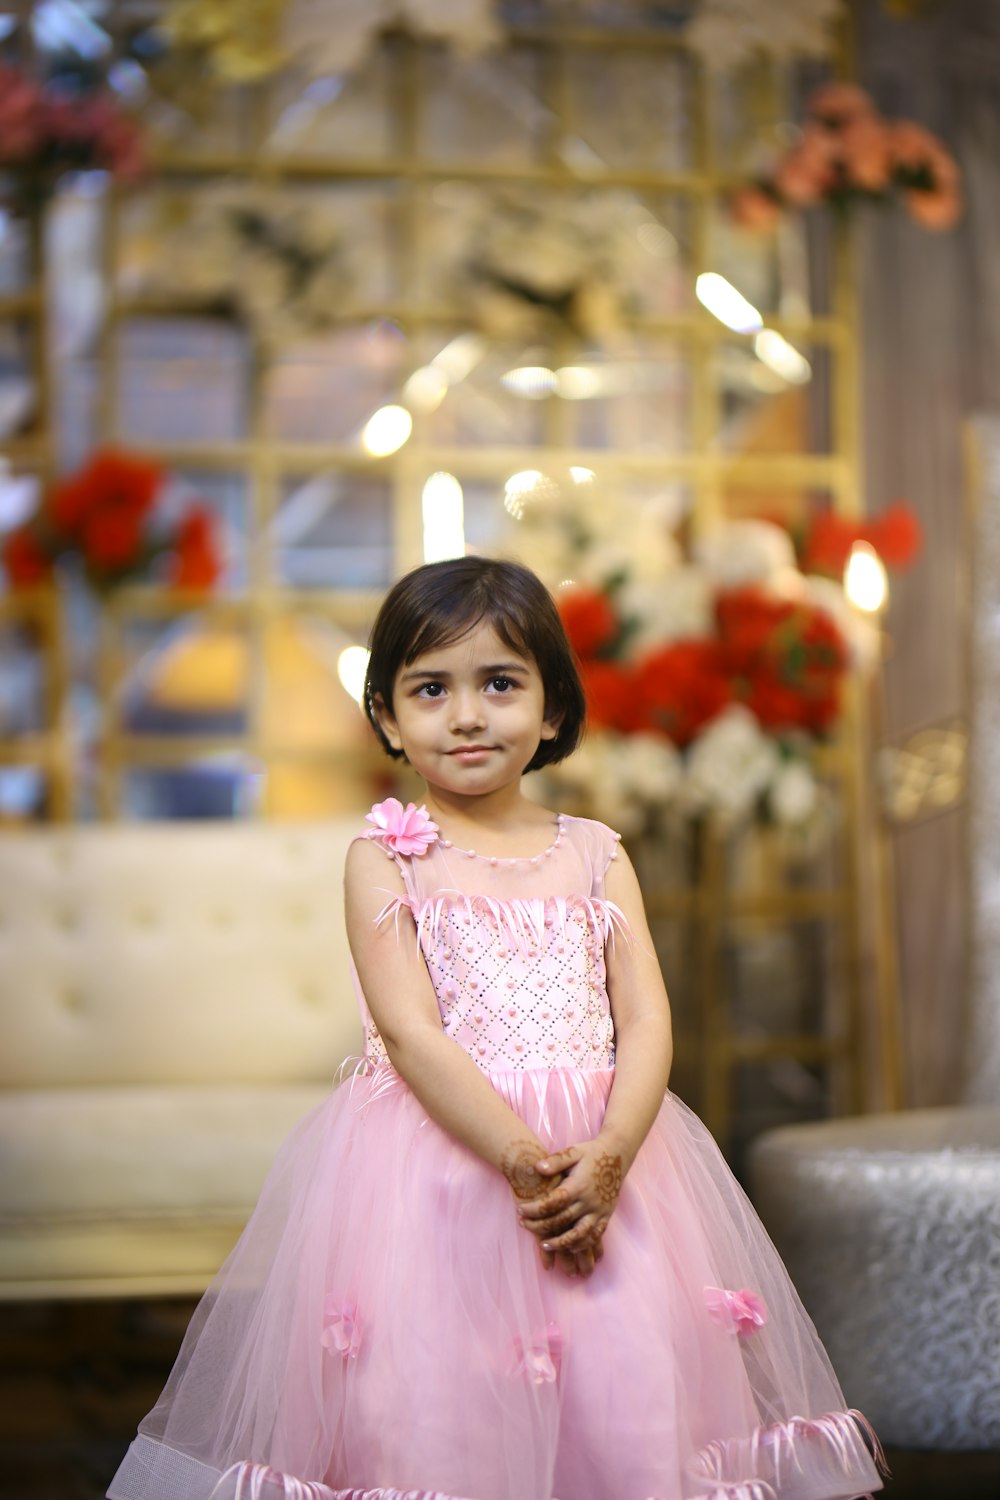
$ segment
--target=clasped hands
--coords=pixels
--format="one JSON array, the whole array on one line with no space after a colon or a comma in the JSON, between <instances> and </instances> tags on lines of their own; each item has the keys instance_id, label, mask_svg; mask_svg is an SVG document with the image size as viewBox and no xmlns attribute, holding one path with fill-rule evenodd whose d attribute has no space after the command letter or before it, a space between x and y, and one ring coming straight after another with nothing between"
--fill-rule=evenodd
<instances>
[{"instance_id":1,"label":"clasped hands","mask_svg":"<svg viewBox=\"0 0 1000 1500\"><path fill-rule=\"evenodd\" d=\"M541 1240L540 1253L546 1269L555 1264L568 1275L589 1276L603 1255L603 1237L620 1192L623 1178L622 1158L599 1139L578 1143L556 1153L546 1154L538 1143L521 1142L511 1161L505 1160L503 1168L517 1200L517 1211L522 1224Z\"/></svg>"}]
</instances>

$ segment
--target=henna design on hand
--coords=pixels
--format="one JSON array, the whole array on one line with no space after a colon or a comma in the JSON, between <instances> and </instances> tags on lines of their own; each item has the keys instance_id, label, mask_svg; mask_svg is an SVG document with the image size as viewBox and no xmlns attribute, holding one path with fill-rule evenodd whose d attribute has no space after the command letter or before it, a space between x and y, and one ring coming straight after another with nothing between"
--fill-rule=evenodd
<instances>
[{"instance_id":1,"label":"henna design on hand","mask_svg":"<svg viewBox=\"0 0 1000 1500\"><path fill-rule=\"evenodd\" d=\"M551 1186L551 1180L542 1178L535 1169L538 1162L545 1159L546 1153L537 1143L526 1141L522 1138L511 1143L502 1154L499 1167L518 1199L526 1199L536 1196L544 1188Z\"/></svg>"},{"instance_id":2,"label":"henna design on hand","mask_svg":"<svg viewBox=\"0 0 1000 1500\"><path fill-rule=\"evenodd\" d=\"M595 1187L598 1196L603 1204L614 1204L621 1190L623 1178L622 1164L620 1155L613 1156L608 1153L603 1153L595 1159Z\"/></svg>"}]
</instances>

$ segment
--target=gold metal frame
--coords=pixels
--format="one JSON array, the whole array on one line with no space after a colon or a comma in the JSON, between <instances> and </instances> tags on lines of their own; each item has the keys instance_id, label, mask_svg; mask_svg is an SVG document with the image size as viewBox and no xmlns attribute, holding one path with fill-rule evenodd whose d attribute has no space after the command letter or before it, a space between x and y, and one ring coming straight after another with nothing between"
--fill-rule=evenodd
<instances>
[{"instance_id":1,"label":"gold metal frame","mask_svg":"<svg viewBox=\"0 0 1000 1500\"><path fill-rule=\"evenodd\" d=\"M440 468L501 480L524 464L589 464L613 479L646 476L689 482L693 490L695 526L718 513L727 482L824 487L842 513L857 514L861 507L857 294L848 235L838 234L830 316L800 319L768 317L768 327L833 351L832 446L828 453L731 456L711 449L717 407L711 355L733 337L706 313L642 320L642 331L682 338L690 356L693 384L692 451L662 454L568 447L558 402L551 401L547 447L466 449L431 444L418 416L410 443L390 459L372 460L348 445L269 442L262 425L262 355L254 356L250 430L244 442L170 447L157 454L170 464L244 474L251 508L250 582L245 596L208 598L145 588L120 589L104 611L99 673L107 721L98 751L101 816L120 816L122 775L130 765L171 765L212 750L241 750L265 770L304 753L264 737L263 639L269 620L291 611L323 612L350 632L363 633L377 601L367 592L295 591L279 585L264 539L276 508L281 474L377 468L393 482L397 569L420 562L417 497L422 479ZM866 713L854 692L838 742L822 753L823 768L840 783L845 814L842 824L844 887L748 897L725 890L720 850L710 841L698 885L687 891L651 893L652 914L683 913L696 922L703 1012L696 1042L702 1061L703 1112L711 1129L724 1137L729 1124L734 1068L786 1055L844 1070L842 1103L857 1109L866 1097L864 1008L867 916L866 840L875 816L863 774L868 748ZM193 156L162 153L156 169L162 180L212 180L221 174L277 183L379 179L397 185L404 200L402 253L411 264L424 231L425 188L439 180L628 188L683 194L693 215L693 275L712 267L712 207L734 181L714 158L707 84L701 72L694 79L696 162L691 172L611 170L583 176L567 167L559 148L570 126L566 61L576 49L677 51L683 44L658 32L611 35L588 27L517 28L515 42L538 50L551 126L542 159L513 167L468 161L431 162L418 154L418 122L428 47L403 36L390 39L398 63L394 156L379 162L268 156L261 148L266 116L266 85L245 92L249 133L245 151ZM129 619L180 616L193 607L212 620L240 621L247 627L253 671L249 732L202 741L130 737L124 732L117 706L123 671L123 631ZM823 914L840 927L846 947L845 1006L830 1035L740 1038L728 1026L717 966L722 932L734 916L789 922ZM54 600L24 595L3 600L3 613L37 620L53 664L50 729L35 740L2 747L3 760L45 767L52 778L51 814L56 820L73 818L71 747L58 700L66 668ZM192 311L157 299L122 299L118 287L119 206L112 200L108 207L107 282L112 300L102 341L100 419L104 440L128 441L115 427L121 327L130 316ZM10 459L51 473L50 399L43 331L46 297L39 229L35 229L35 284L0 306L0 315L31 318L40 391L41 432L37 441L7 449ZM455 325L454 315L417 306L406 297L366 311L403 320L408 328ZM777 74L763 70L757 80L766 107L776 98Z\"/></svg>"}]
</instances>

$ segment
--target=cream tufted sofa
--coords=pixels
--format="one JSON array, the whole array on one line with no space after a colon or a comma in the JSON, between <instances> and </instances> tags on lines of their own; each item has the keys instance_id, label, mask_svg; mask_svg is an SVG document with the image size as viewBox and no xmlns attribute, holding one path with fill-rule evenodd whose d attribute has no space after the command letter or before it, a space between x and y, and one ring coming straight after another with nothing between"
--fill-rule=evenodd
<instances>
[{"instance_id":1,"label":"cream tufted sofa","mask_svg":"<svg viewBox=\"0 0 1000 1500\"><path fill-rule=\"evenodd\" d=\"M204 1288L244 1224L276 1148L296 1121L323 1098L342 1059L360 1049L361 1033L351 986L342 911L342 874L346 846L362 821L356 818L321 825L219 824L96 826L0 835L0 1295L6 1298L191 1293Z\"/></svg>"}]
</instances>

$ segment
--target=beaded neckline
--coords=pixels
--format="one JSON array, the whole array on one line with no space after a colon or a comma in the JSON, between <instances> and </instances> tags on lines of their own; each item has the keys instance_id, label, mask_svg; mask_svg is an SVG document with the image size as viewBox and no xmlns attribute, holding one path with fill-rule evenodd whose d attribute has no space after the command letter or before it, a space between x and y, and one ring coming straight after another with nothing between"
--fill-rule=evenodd
<instances>
[{"instance_id":1,"label":"beaded neckline","mask_svg":"<svg viewBox=\"0 0 1000 1500\"><path fill-rule=\"evenodd\" d=\"M538 854L530 856L492 856L479 853L475 850L460 848L454 845L451 840L441 837L437 840L440 847L467 858L483 860L491 866L510 865L525 863L536 866L549 857L558 849L562 841L564 829L564 816L561 812L556 819L556 834L552 843Z\"/></svg>"}]
</instances>

